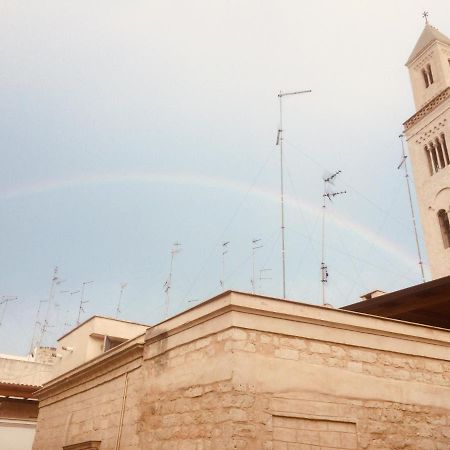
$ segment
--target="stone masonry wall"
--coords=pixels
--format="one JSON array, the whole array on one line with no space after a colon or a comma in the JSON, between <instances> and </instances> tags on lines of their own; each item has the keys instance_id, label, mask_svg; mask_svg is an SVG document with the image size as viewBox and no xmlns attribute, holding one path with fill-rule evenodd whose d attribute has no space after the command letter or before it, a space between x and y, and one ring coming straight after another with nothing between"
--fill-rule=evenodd
<instances>
[{"instance_id":1,"label":"stone masonry wall","mask_svg":"<svg viewBox=\"0 0 450 450\"><path fill-rule=\"evenodd\" d=\"M262 390L258 384L237 382L234 376L216 383L196 384L194 372L186 385L173 390L158 389L159 380L178 370L188 372L194 362L207 364L215 358L226 353L230 358L230 364L236 364L235 356L251 362L258 355L263 355L281 367L285 364L298 364L299 374L307 364L320 374L326 366L337 370L341 383L349 373L367 376L367 383L384 383L391 380L404 387L414 382L420 386L450 387L450 362L392 352L380 351L274 334L234 328L172 349L146 361L146 395L141 406L140 421L140 449L220 450L225 449L307 450L352 449L404 449L441 450L450 448L450 408L404 403L400 397L389 401L366 397L362 391L354 399L328 393L304 391L300 387L287 391L275 388L269 392ZM283 423L295 424L291 430L283 431ZM257 378L259 374L251 374L248 379ZM331 388L336 380L329 379ZM277 386L277 380L272 380L273 385ZM314 430L305 429L306 424Z\"/></svg>"},{"instance_id":2,"label":"stone masonry wall","mask_svg":"<svg viewBox=\"0 0 450 450\"><path fill-rule=\"evenodd\" d=\"M60 450L65 445L78 443L90 440L101 440L101 450L112 450L116 448L122 407L126 373L112 378L99 380L90 386L85 386L74 390L71 394L53 403L40 405L38 424L33 450ZM121 449L137 449L137 417L138 403L141 396L142 384L141 373L139 369L128 373L128 385L121 437Z\"/></svg>"}]
</instances>

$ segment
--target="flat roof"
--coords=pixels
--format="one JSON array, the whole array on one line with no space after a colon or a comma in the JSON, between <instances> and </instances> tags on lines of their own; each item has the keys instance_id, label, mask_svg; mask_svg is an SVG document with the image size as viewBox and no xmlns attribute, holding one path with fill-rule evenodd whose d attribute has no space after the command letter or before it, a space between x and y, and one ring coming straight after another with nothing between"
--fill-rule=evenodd
<instances>
[{"instance_id":1,"label":"flat roof","mask_svg":"<svg viewBox=\"0 0 450 450\"><path fill-rule=\"evenodd\" d=\"M342 310L357 312L414 323L449 329L450 329L450 275L427 282L416 285L397 291L389 293L342 307Z\"/></svg>"},{"instance_id":2,"label":"flat roof","mask_svg":"<svg viewBox=\"0 0 450 450\"><path fill-rule=\"evenodd\" d=\"M75 327L70 330L66 333L57 339L57 341L59 341L76 330L95 318L105 319L108 320L118 322L126 323L141 326L148 327L152 326L150 324L146 324L120 319L113 318L99 315L93 315Z\"/></svg>"}]
</instances>

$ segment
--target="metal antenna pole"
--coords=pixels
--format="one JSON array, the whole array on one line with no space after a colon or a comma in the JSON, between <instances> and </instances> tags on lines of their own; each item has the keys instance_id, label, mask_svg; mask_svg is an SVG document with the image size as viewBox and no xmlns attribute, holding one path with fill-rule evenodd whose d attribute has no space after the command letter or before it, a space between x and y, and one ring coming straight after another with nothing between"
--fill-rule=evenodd
<instances>
[{"instance_id":1,"label":"metal antenna pole","mask_svg":"<svg viewBox=\"0 0 450 450\"><path fill-rule=\"evenodd\" d=\"M326 301L326 295L325 288L328 278L328 274L327 267L325 264L325 223L326 201L326 182L324 178L323 183L323 194L322 217L322 237L321 260L321 267L320 265L321 273L322 295L322 305L325 305Z\"/></svg>"},{"instance_id":2,"label":"metal antenna pole","mask_svg":"<svg viewBox=\"0 0 450 450\"><path fill-rule=\"evenodd\" d=\"M399 137L401 142L402 152L402 159L397 169L400 169L403 164L404 168L405 176L407 186L411 215L413 226L416 245L418 256L420 269L423 283L426 281L425 278L423 263L418 236L417 228L414 209L413 204L408 170L406 161L407 157L404 147L404 141L403 139L404 135L400 133Z\"/></svg>"},{"instance_id":3,"label":"metal antenna pole","mask_svg":"<svg viewBox=\"0 0 450 450\"><path fill-rule=\"evenodd\" d=\"M77 327L80 323L80 319L82 311L83 313L85 312L83 306L85 304L89 302L89 301L84 299L85 289L86 285L92 284L94 282L92 279L91 281L87 281L82 283L81 294L80 298L80 302L77 320Z\"/></svg>"},{"instance_id":4,"label":"metal antenna pole","mask_svg":"<svg viewBox=\"0 0 450 450\"><path fill-rule=\"evenodd\" d=\"M171 258L169 275L167 280L164 284L164 290L166 294L165 311L165 316L167 319L169 315L170 301L170 290L172 286L173 264L174 259L175 255L179 253L181 250L180 245L181 247L181 243L177 242L175 242L171 251Z\"/></svg>"},{"instance_id":5,"label":"metal antenna pole","mask_svg":"<svg viewBox=\"0 0 450 450\"><path fill-rule=\"evenodd\" d=\"M261 239L253 239L252 242L252 276L251 281L252 289L252 293L255 294L256 290L256 284L255 265L255 254L256 250L263 247L263 245L258 245L258 242L262 241L261 240Z\"/></svg>"},{"instance_id":6,"label":"metal antenna pole","mask_svg":"<svg viewBox=\"0 0 450 450\"><path fill-rule=\"evenodd\" d=\"M280 190L281 212L281 246L282 268L282 282L283 298L286 298L286 274L285 251L285 229L284 206L284 180L283 157L283 120L282 101L283 97L288 96L307 93L311 93L311 90L304 90L302 91L291 92L283 93L281 90L278 95L279 101L279 114L280 120L277 138L276 145L280 147Z\"/></svg>"},{"instance_id":7,"label":"metal antenna pole","mask_svg":"<svg viewBox=\"0 0 450 450\"><path fill-rule=\"evenodd\" d=\"M58 267L56 266L53 274L51 286L49 294L47 307L46 314L44 320L42 324L40 336L37 342L37 347L39 348L41 346L47 331L49 327L49 317L52 305L54 299L56 286L61 282L58 276Z\"/></svg>"},{"instance_id":8,"label":"metal antenna pole","mask_svg":"<svg viewBox=\"0 0 450 450\"><path fill-rule=\"evenodd\" d=\"M230 243L229 241L222 243L222 273L220 283L221 288L223 291L225 284L224 286L225 280L225 256L228 252L228 246Z\"/></svg>"},{"instance_id":9,"label":"metal antenna pole","mask_svg":"<svg viewBox=\"0 0 450 450\"><path fill-rule=\"evenodd\" d=\"M120 284L120 293L118 302L116 310L116 314L115 318L117 319L121 311L120 310L121 302L123 294L124 291L127 286L127 284L128 283L124 282Z\"/></svg>"},{"instance_id":10,"label":"metal antenna pole","mask_svg":"<svg viewBox=\"0 0 450 450\"><path fill-rule=\"evenodd\" d=\"M335 197L346 193L346 191L334 192L328 192L327 188L328 184L333 184L333 181L336 177L341 171L339 170L334 173L328 176L323 178L323 185L324 189L323 194L322 217L322 259L320 268L321 270L322 296L322 304L323 306L327 305L326 296L326 284L328 281L329 272L328 274L328 268L325 262L325 226L326 204L326 199L330 200Z\"/></svg>"}]
</instances>

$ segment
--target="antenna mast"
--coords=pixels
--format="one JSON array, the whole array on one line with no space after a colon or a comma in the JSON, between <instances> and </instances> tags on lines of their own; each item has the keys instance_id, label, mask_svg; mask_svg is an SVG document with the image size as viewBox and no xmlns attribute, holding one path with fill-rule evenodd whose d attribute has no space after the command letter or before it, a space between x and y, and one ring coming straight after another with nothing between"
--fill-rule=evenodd
<instances>
[{"instance_id":1,"label":"antenna mast","mask_svg":"<svg viewBox=\"0 0 450 450\"><path fill-rule=\"evenodd\" d=\"M276 145L280 147L280 191L281 213L281 246L282 268L282 282L283 298L286 298L286 275L285 252L285 230L284 207L284 181L283 158L283 122L282 101L283 97L288 96L308 93L312 90L302 90L304 91L288 92L284 93L280 91L278 95L279 101L279 114L280 120L277 135Z\"/></svg>"},{"instance_id":2,"label":"antenna mast","mask_svg":"<svg viewBox=\"0 0 450 450\"><path fill-rule=\"evenodd\" d=\"M412 198L408 170L406 162L407 156L405 152L404 145L403 134L400 134L399 137L401 142L402 152L402 158L400 163L396 169L400 169L404 165L405 178L407 186L411 215L413 226L416 245L419 262L420 269L423 283L425 281L425 277L423 263L418 236L417 228Z\"/></svg>"},{"instance_id":3,"label":"antenna mast","mask_svg":"<svg viewBox=\"0 0 450 450\"><path fill-rule=\"evenodd\" d=\"M172 286L173 264L174 259L175 255L181 252L181 243L177 242L176 241L173 245L171 252L171 258L169 275L167 280L164 284L164 292L166 293L165 310L165 317L168 318L170 305L170 290Z\"/></svg>"},{"instance_id":4,"label":"antenna mast","mask_svg":"<svg viewBox=\"0 0 450 450\"><path fill-rule=\"evenodd\" d=\"M128 283L124 282L120 284L120 293L118 302L116 310L116 314L115 318L117 319L121 311L120 310L121 302L123 294L124 291L127 286Z\"/></svg>"},{"instance_id":5,"label":"antenna mast","mask_svg":"<svg viewBox=\"0 0 450 450\"><path fill-rule=\"evenodd\" d=\"M322 257L320 269L321 271L322 295L322 304L323 306L327 305L326 298L326 284L328 281L329 272L328 274L328 268L325 262L325 226L326 206L326 202L327 198L330 201L335 197L339 195L346 194L346 191L334 192L328 192L328 186L333 183L336 176L342 172L339 170L334 173L328 176L323 178L323 185L324 189L323 194L322 217L322 252L321 257Z\"/></svg>"},{"instance_id":6,"label":"antenna mast","mask_svg":"<svg viewBox=\"0 0 450 450\"><path fill-rule=\"evenodd\" d=\"M50 327L49 323L49 319L50 313L52 307L55 296L55 290L58 285L62 282L58 276L58 265L54 269L50 290L47 302L47 308L44 320L41 327L41 332L38 340L36 346L40 348L42 344L49 327ZM39 308L40 310L40 305Z\"/></svg>"},{"instance_id":7,"label":"antenna mast","mask_svg":"<svg viewBox=\"0 0 450 450\"><path fill-rule=\"evenodd\" d=\"M228 246L230 243L230 241L227 241L222 244L222 273L220 283L221 289L224 290L225 276L225 256L228 252Z\"/></svg>"},{"instance_id":8,"label":"antenna mast","mask_svg":"<svg viewBox=\"0 0 450 450\"><path fill-rule=\"evenodd\" d=\"M262 242L261 241L261 239L253 239L252 242L252 276L251 281L252 289L252 293L255 294L256 290L256 284L255 265L255 254L256 250L261 248L264 246L258 243Z\"/></svg>"},{"instance_id":9,"label":"antenna mast","mask_svg":"<svg viewBox=\"0 0 450 450\"><path fill-rule=\"evenodd\" d=\"M89 302L89 300L85 300L84 294L85 294L85 286L94 283L94 281L92 280L91 281L87 281L82 283L80 299L80 302L78 314L77 321L76 325L78 326L80 323L80 319L82 311L84 313L85 311L83 307L83 305Z\"/></svg>"}]
</instances>

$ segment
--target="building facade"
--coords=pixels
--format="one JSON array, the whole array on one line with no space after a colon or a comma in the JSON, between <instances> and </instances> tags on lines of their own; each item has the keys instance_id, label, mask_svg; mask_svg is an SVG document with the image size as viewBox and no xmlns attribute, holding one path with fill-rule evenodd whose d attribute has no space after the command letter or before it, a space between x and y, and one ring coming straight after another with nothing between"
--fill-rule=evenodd
<instances>
[{"instance_id":1,"label":"building facade","mask_svg":"<svg viewBox=\"0 0 450 450\"><path fill-rule=\"evenodd\" d=\"M408 449L441 450L450 448L450 332L446 330L340 310L235 292L227 292L148 329L146 333L124 343L52 380L38 393L40 410L34 450L87 449L98 448L102 450L131 449L217 450L224 449L280 450L307 449Z\"/></svg>"},{"instance_id":2,"label":"building facade","mask_svg":"<svg viewBox=\"0 0 450 450\"><path fill-rule=\"evenodd\" d=\"M433 278L439 278L450 274L450 39L427 23L406 65L409 71L416 110L415 114L404 123L404 132L410 153L425 242Z\"/></svg>"}]
</instances>

